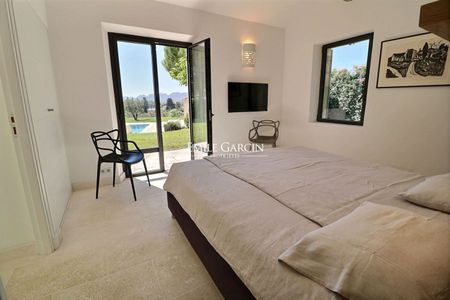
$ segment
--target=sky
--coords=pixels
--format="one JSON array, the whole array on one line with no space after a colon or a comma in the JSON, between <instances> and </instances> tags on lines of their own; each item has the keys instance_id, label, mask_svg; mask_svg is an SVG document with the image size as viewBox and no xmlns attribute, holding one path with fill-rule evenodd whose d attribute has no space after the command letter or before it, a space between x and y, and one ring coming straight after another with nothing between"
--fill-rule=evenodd
<instances>
[{"instance_id":1,"label":"sky","mask_svg":"<svg viewBox=\"0 0 450 300\"><path fill-rule=\"evenodd\" d=\"M119 61L122 85L122 89L124 97L135 97L141 95L153 94L153 79L151 63L152 59L151 54L151 49L150 45L125 42L118 42ZM169 94L173 92L187 92L187 87L179 85L178 81L172 79L161 63L164 57L164 46L156 46L158 75L159 79L159 89L160 93L165 93Z\"/></svg>"},{"instance_id":2,"label":"sky","mask_svg":"<svg viewBox=\"0 0 450 300\"><path fill-rule=\"evenodd\" d=\"M121 74L122 85L122 89L124 97L135 97L139 95L153 94L153 78L151 64L151 49L149 45L126 42L118 42L119 61ZM366 64L367 58L368 40L366 40L349 45L333 48L333 57L332 68L341 69L345 68L351 70L354 65L361 65ZM179 85L178 81L172 79L161 63L164 57L164 46L156 46L158 75L159 79L159 92L169 94L173 92L187 92L187 87Z\"/></svg>"},{"instance_id":3,"label":"sky","mask_svg":"<svg viewBox=\"0 0 450 300\"><path fill-rule=\"evenodd\" d=\"M359 42L352 44L333 48L333 54L332 69L336 68L337 69L341 69L345 68L351 70L354 65L366 65L367 59L369 40Z\"/></svg>"}]
</instances>

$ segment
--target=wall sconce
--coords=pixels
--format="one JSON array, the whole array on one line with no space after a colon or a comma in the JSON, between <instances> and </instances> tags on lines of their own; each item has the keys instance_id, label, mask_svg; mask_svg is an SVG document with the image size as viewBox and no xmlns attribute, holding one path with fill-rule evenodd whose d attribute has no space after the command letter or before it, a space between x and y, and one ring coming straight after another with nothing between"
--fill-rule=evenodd
<instances>
[{"instance_id":1,"label":"wall sconce","mask_svg":"<svg viewBox=\"0 0 450 300\"><path fill-rule=\"evenodd\" d=\"M244 43L242 46L242 66L245 67L255 67L256 59L256 45L252 43Z\"/></svg>"}]
</instances>

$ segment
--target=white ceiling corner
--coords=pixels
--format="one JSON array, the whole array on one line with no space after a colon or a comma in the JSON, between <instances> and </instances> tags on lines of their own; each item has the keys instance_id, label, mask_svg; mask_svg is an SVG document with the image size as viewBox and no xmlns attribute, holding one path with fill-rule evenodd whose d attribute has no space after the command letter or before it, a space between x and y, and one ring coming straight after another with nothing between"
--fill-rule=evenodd
<instances>
[{"instance_id":1,"label":"white ceiling corner","mask_svg":"<svg viewBox=\"0 0 450 300\"><path fill-rule=\"evenodd\" d=\"M321 4L341 1L343 0L156 0L156 1L189 8L195 9L239 19L247 21L265 24L280 27L286 27L288 19L293 16L295 17L295 12L301 4L321 3Z\"/></svg>"}]
</instances>

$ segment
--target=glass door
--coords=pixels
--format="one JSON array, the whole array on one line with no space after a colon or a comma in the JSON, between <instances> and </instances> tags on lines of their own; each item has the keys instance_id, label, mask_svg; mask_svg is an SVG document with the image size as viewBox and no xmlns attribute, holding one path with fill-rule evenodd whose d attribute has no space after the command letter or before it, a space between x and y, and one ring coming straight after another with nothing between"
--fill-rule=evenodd
<instances>
[{"instance_id":1,"label":"glass door","mask_svg":"<svg viewBox=\"0 0 450 300\"><path fill-rule=\"evenodd\" d=\"M155 173L164 171L164 162L161 121L161 112L156 55L156 48L154 43L151 39L114 33L109 33L110 52L118 123L121 139L135 141L139 148L144 152L149 173ZM142 162L131 166L133 175L140 175L145 174ZM123 143L122 148L133 150L129 144Z\"/></svg>"},{"instance_id":2,"label":"glass door","mask_svg":"<svg viewBox=\"0 0 450 300\"><path fill-rule=\"evenodd\" d=\"M191 156L190 150L189 107L187 68L187 51L186 46L178 46L156 43L157 62L157 66L159 82L159 91L161 107L162 129L165 169L169 171L173 164L190 160Z\"/></svg>"},{"instance_id":3,"label":"glass door","mask_svg":"<svg viewBox=\"0 0 450 300\"><path fill-rule=\"evenodd\" d=\"M191 159L195 159L212 154L212 117L213 117L211 105L211 80L210 57L210 39L207 39L188 47L188 63L189 79L190 95L191 149Z\"/></svg>"}]
</instances>

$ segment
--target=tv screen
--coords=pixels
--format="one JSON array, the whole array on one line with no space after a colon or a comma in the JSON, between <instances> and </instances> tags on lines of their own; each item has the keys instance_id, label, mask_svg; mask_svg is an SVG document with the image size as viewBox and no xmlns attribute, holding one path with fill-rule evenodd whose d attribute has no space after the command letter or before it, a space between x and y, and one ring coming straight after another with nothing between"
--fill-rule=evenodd
<instances>
[{"instance_id":1,"label":"tv screen","mask_svg":"<svg viewBox=\"0 0 450 300\"><path fill-rule=\"evenodd\" d=\"M262 83L250 83L228 82L228 112L240 112L263 111L267 111L268 99L268 84Z\"/></svg>"}]
</instances>

